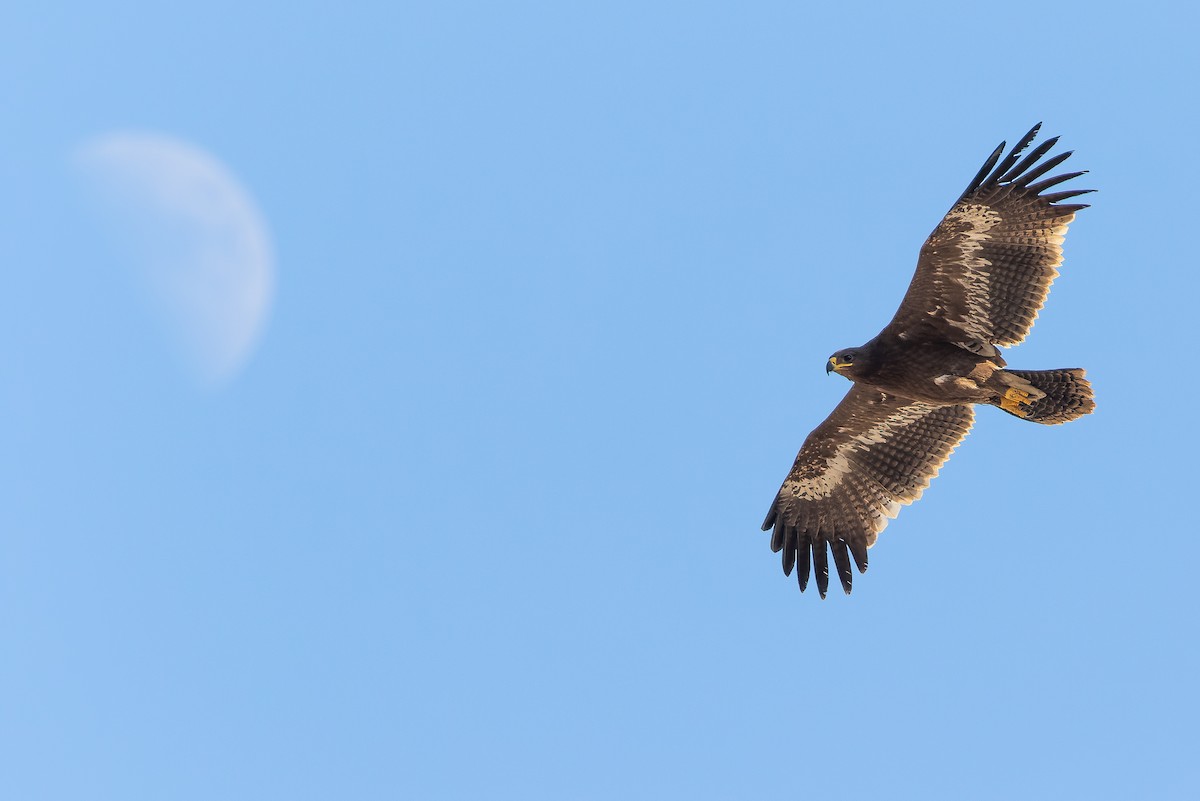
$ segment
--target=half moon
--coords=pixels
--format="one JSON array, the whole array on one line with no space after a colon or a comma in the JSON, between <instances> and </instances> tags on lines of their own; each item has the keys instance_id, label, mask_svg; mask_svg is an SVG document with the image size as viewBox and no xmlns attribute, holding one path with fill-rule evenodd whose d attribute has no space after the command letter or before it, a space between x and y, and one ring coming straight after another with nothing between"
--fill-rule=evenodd
<instances>
[{"instance_id":1,"label":"half moon","mask_svg":"<svg viewBox=\"0 0 1200 801\"><path fill-rule=\"evenodd\" d=\"M225 382L238 372L255 349L269 313L275 282L272 249L267 226L251 195L224 164L201 148L171 137L152 133L118 132L91 139L77 150L77 162L93 188L135 267L155 309L173 332L186 360L204 382L214 386Z\"/></svg>"}]
</instances>

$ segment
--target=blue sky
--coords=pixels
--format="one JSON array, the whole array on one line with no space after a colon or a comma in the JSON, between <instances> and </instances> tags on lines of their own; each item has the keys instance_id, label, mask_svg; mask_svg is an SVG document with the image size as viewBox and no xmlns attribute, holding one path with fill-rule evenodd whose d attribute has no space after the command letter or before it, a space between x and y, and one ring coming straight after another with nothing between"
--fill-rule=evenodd
<instances>
[{"instance_id":1,"label":"blue sky","mask_svg":"<svg viewBox=\"0 0 1200 801\"><path fill-rule=\"evenodd\" d=\"M19 4L1 13L0 276L0 765L14 799L760 798L1195 798L1197 791L1196 539L1192 345L1198 281L1187 188L1197 183L1196 10L1179 6L903 4L491 4L128 4ZM1097 389L1097 414L1064 427L1040 428L988 409L928 492L886 530L852 596L800 594L757 528L800 443L848 388L822 371L829 352L871 338L897 307L922 241L994 146L1041 119L1099 192L1070 229L1062 274L1028 342L1007 354L1016 368L1086 367ZM276 290L260 340L239 371L217 386L198 381L82 187L70 154L95 137L128 129L189 141L223 162L253 197L270 230Z\"/></svg>"}]
</instances>

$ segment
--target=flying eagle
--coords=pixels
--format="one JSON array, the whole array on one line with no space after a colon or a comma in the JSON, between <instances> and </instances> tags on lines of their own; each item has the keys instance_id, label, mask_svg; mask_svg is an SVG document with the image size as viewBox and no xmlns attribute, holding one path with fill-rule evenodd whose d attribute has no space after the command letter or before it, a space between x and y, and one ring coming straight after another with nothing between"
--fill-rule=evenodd
<instances>
[{"instance_id":1,"label":"flying eagle","mask_svg":"<svg viewBox=\"0 0 1200 801\"><path fill-rule=\"evenodd\" d=\"M1022 419L1045 424L1063 423L1094 411L1093 392L1083 369L1008 370L998 347L1016 345L1026 337L1045 300L1062 259L1061 245L1069 223L1086 204L1062 202L1094 190L1046 191L1085 173L1065 173L1038 180L1070 157L1070 151L1041 161L1058 139L1045 140L1017 163L1040 129L1040 122L1006 155L1002 142L922 246L914 276L893 320L867 344L834 352L825 366L854 383L832 414L806 438L762 525L773 530L771 550L781 552L784 575L796 568L801 592L807 585L812 569L822 599L829 587L828 546L846 594L852 592L851 556L860 573L867 569L867 551L902 505L916 501L972 425L974 404L992 405Z\"/></svg>"}]
</instances>

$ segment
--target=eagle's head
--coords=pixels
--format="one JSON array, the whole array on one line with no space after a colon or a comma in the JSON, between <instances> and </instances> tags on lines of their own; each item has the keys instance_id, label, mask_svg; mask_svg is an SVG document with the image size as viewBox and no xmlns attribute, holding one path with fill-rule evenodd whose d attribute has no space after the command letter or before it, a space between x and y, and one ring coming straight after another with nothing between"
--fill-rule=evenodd
<instances>
[{"instance_id":1,"label":"eagle's head","mask_svg":"<svg viewBox=\"0 0 1200 801\"><path fill-rule=\"evenodd\" d=\"M836 372L852 380L860 374L864 368L868 355L865 347L841 349L830 356L826 364L826 373Z\"/></svg>"}]
</instances>

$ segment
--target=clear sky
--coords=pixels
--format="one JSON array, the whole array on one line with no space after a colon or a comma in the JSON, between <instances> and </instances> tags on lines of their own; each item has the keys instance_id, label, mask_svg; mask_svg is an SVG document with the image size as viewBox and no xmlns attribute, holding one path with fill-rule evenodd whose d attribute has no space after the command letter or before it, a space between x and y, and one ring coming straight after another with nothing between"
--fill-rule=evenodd
<instances>
[{"instance_id":1,"label":"clear sky","mask_svg":"<svg viewBox=\"0 0 1200 801\"><path fill-rule=\"evenodd\" d=\"M1200 795L1195 492L1197 271L1190 191L1198 182L1196 7L1183 4L755 3L113 3L10 3L0 15L0 708L0 776L10 799L664 799L668 798L1191 799ZM922 241L1000 139L1015 139L1041 119L1099 191L1070 229L1061 276L1028 342L1007 354L1015 368L1086 367L1097 389L1098 412L1066 427L1039 427L987 409L926 495L887 528L852 596L799 593L758 527L801 442L849 387L822 369L829 353L873 337L897 307ZM90 198L73 153L122 130L170 137L212 156L251 198L269 236L273 293L236 364L214 380L177 346L179 323L145 286L144 265Z\"/></svg>"}]
</instances>

